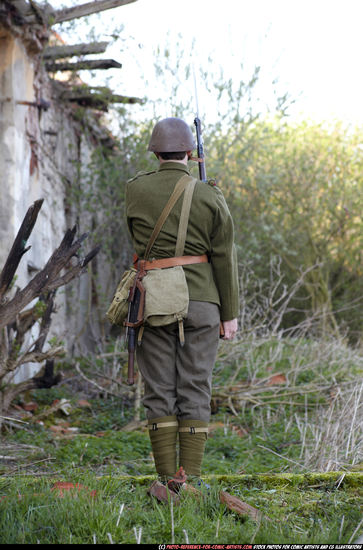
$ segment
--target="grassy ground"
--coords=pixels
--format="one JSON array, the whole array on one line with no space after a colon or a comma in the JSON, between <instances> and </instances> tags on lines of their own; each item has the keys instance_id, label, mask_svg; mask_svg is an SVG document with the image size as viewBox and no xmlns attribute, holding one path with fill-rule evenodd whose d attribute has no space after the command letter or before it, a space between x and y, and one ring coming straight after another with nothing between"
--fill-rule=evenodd
<instances>
[{"instance_id":1,"label":"grassy ground","mask_svg":"<svg viewBox=\"0 0 363 550\"><path fill-rule=\"evenodd\" d=\"M133 413L125 399L92 397L73 382L51 390L31 392L12 413L29 424L16 423L21 429L7 425L0 442L0 542L21 544L42 543L143 543L352 543L360 536L363 498L361 463L361 433L359 423L362 408L356 380L361 374L360 356L319 346L316 350L302 342L299 349L274 343L252 346L222 347L215 371L214 408L202 471L211 488L200 502L184 494L178 507L158 504L147 495L146 490L155 474L149 439L142 422L135 431L128 431ZM260 510L265 518L257 521L227 510L218 497L221 488ZM58 481L82 484L81 491L66 492L62 498L53 488ZM53 407L56 399L69 402L62 408ZM245 401L240 399L240 385L244 385ZM24 408L32 408L32 402L37 404L36 410L26 412Z\"/></svg>"},{"instance_id":2,"label":"grassy ground","mask_svg":"<svg viewBox=\"0 0 363 550\"><path fill-rule=\"evenodd\" d=\"M44 478L27 480L23 478L6 483L5 479L1 479L1 492L9 495L1 503L1 542L23 544L38 543L79 544L96 542L101 543L135 543L139 535L142 543L271 543L350 543L361 518L358 503L362 496L361 491L354 483L337 486L339 477L331 474L329 480L314 479L314 485L294 483L293 478L279 487L269 483L270 477L228 480L208 479L211 487L209 495L199 502L186 495L178 507L162 505L146 496L146 489L151 479L139 478L120 479L117 475L107 475L100 478L75 470L68 472L67 478L97 492L94 497L85 489L61 498L52 489L55 481ZM268 517L257 522L230 512L219 502L218 493L221 487L257 508Z\"/></svg>"}]
</instances>

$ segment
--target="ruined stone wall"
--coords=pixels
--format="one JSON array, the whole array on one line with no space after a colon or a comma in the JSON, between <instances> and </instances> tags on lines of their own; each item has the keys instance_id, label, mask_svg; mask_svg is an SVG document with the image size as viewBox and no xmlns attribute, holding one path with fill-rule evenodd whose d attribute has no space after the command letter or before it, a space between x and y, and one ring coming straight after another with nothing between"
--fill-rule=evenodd
<instances>
[{"instance_id":1,"label":"ruined stone wall","mask_svg":"<svg viewBox=\"0 0 363 550\"><path fill-rule=\"evenodd\" d=\"M16 286L23 287L38 270L44 266L53 251L59 244L66 230L77 222L77 214L70 199L72 187L79 185L79 163L86 163L92 151L92 145L72 116L72 107L59 101L54 87L42 64L40 55L30 53L20 38L0 26L0 270L5 260L28 207L37 199L44 198L44 202L29 241L31 248L22 259L17 274ZM56 335L72 347L72 339L79 330L82 317L79 305L76 315L69 315L69 296L74 306L75 296L78 304L88 295L88 282L86 274L68 290L59 289L57 295L57 312L53 316L52 328L49 337ZM16 381L32 375L39 365L29 365L18 377ZM32 337L36 337L37 327Z\"/></svg>"}]
</instances>

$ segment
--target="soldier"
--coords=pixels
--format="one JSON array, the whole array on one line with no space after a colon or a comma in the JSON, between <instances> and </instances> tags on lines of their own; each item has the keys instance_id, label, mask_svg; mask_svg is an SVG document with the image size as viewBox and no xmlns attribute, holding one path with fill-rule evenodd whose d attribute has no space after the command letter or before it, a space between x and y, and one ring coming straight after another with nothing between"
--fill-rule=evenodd
<instances>
[{"instance_id":1,"label":"soldier","mask_svg":"<svg viewBox=\"0 0 363 550\"><path fill-rule=\"evenodd\" d=\"M238 298L238 281L233 222L222 192L214 183L198 181L194 188L184 252L184 256L207 257L209 261L183 266L189 291L189 309L184 324L185 343L181 347L178 336L178 322L158 327L145 326L140 344L137 348L137 363L145 384L143 403L146 409L149 432L156 470L160 479L167 480L174 476L177 468L177 446L179 440L179 465L183 467L188 476L200 476L210 414L212 371L216 357L221 323L224 331L224 339L232 339L237 332ZM156 223L176 184L183 175L189 174L188 160L196 146L193 135L188 125L182 119L171 117L158 122L152 132L148 150L154 152L160 163L158 171L139 174L126 184L126 212L128 226L138 258L143 258L147 243ZM172 258L175 254L175 250L182 199L179 198L157 238L150 255L155 259Z\"/></svg>"}]
</instances>

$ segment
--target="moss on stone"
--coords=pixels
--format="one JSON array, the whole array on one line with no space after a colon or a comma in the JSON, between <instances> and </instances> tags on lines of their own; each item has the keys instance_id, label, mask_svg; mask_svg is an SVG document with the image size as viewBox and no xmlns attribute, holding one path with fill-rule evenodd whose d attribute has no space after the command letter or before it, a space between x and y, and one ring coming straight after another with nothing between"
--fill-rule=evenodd
<instances>
[{"instance_id":1,"label":"moss on stone","mask_svg":"<svg viewBox=\"0 0 363 550\"><path fill-rule=\"evenodd\" d=\"M334 472L317 472L301 474L284 473L272 474L264 474L218 475L220 474L201 476L204 481L214 481L235 486L250 488L255 487L262 489L276 489L287 490L290 488L297 488L312 489L316 488L323 489L354 488L363 489L363 472L347 472L338 471ZM113 475L111 479L119 481L131 482L139 485L143 485L151 482L156 479L156 475L143 475L139 476L129 475ZM17 476L18 481L22 478L22 482L28 485L39 484L39 478ZM3 484L9 484L9 477L0 478L0 486ZM107 480L109 476L97 476L96 480ZM48 482L59 481L59 478L48 478Z\"/></svg>"},{"instance_id":2,"label":"moss on stone","mask_svg":"<svg viewBox=\"0 0 363 550\"><path fill-rule=\"evenodd\" d=\"M275 488L301 487L305 488L322 487L330 488L343 487L363 487L363 472L343 472L317 472L301 474L283 473L274 474L232 475L214 475L204 476L203 479L215 479L222 482L243 485L249 487L253 486Z\"/></svg>"}]
</instances>

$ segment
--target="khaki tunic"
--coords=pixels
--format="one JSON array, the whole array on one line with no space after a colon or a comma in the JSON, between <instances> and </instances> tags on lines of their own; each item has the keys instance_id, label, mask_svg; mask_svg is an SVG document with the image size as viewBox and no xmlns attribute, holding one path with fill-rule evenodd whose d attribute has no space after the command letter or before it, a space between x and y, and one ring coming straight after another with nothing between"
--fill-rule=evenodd
<instances>
[{"instance_id":1,"label":"khaki tunic","mask_svg":"<svg viewBox=\"0 0 363 550\"><path fill-rule=\"evenodd\" d=\"M210 302L218 305L220 309L220 317L224 322L238 317L238 277L233 222L228 207L221 191L218 187L198 181L194 191L185 246L184 255L209 255L209 263L184 266L190 300ZM138 175L126 184L126 211L127 221L137 255L142 258L154 227L177 182L185 173L190 174L185 164L169 161L160 165L159 171ZM165 223L150 253L150 258L160 259L174 256L182 201L182 196L177 202Z\"/></svg>"}]
</instances>

